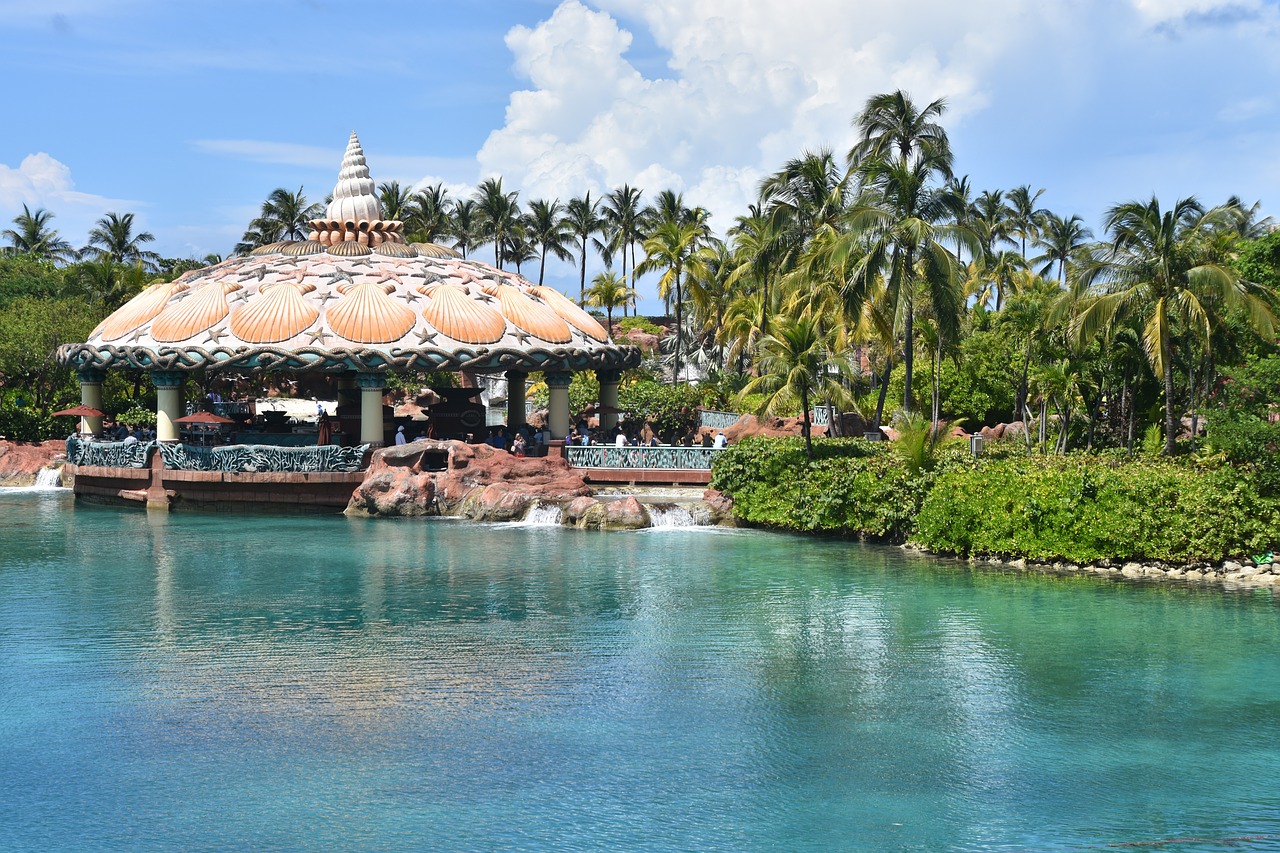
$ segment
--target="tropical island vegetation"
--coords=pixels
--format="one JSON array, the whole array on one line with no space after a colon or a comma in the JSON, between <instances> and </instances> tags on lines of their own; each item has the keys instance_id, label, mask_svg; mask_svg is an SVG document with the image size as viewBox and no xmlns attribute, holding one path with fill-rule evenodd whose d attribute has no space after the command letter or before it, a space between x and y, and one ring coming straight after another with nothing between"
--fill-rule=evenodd
<instances>
[{"instance_id":1,"label":"tropical island vegetation","mask_svg":"<svg viewBox=\"0 0 1280 853\"><path fill-rule=\"evenodd\" d=\"M1089 559L1130 554L1172 561L1266 552L1278 539L1277 426L1271 405L1280 389L1276 331L1280 277L1280 234L1255 205L1233 197L1211 206L1194 198L1122 200L1108 209L1096 235L1079 216L1042 207L1043 188L978 189L956 168L939 100L919 107L905 92L874 95L854 118L852 147L801 152L759 183L757 199L719 236L712 232L709 211L686 205L680 192L622 185L601 196L523 201L494 176L461 199L442 187L378 186L385 217L403 220L409 240L445 244L543 282L549 257L576 266L575 297L619 332L652 335L653 357L624 380L623 402L643 414L685 420L699 406L803 417L802 439L744 443L717 463L715 485L733 496L741 517L757 524L905 541L948 552ZM24 208L0 241L0 435L37 439L57 433L48 413L77 399L72 377L52 362L58 344L83 339L100 319L150 283L220 259L164 259L147 249L154 235L136 229L133 214L107 213L77 251L52 225L52 212ZM271 191L233 253L304 235L321 208L298 188ZM900 437L893 447L850 438L813 438L809 414L816 404L855 414L868 431L889 425ZM122 373L108 379L105 403L115 411L149 407L150 388ZM956 426L1000 433L979 459L945 442ZM664 317L638 318L639 294L652 287L664 305ZM570 397L582 405L591 399L590 376L580 374Z\"/></svg>"}]
</instances>

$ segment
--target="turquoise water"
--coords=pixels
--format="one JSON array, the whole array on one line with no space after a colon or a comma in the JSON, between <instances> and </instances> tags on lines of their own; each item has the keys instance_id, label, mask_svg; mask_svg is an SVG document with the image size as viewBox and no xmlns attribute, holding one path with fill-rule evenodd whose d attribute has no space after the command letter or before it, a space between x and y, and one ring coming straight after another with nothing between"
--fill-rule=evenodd
<instances>
[{"instance_id":1,"label":"turquoise water","mask_svg":"<svg viewBox=\"0 0 1280 853\"><path fill-rule=\"evenodd\" d=\"M969 571L889 549L768 534L687 530L607 534L452 522L162 515L72 505L65 495L0 494L0 850L159 849L310 849L844 851L1073 851L1142 843L1161 851L1280 850L1280 609L1270 595Z\"/></svg>"}]
</instances>

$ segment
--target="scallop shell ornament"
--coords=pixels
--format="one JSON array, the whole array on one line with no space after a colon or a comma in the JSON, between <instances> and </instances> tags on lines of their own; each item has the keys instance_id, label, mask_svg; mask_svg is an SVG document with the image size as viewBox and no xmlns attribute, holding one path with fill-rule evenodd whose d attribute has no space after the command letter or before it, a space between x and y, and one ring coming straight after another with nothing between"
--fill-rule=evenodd
<instances>
[{"instance_id":1,"label":"scallop shell ornament","mask_svg":"<svg viewBox=\"0 0 1280 853\"><path fill-rule=\"evenodd\" d=\"M603 343L608 341L608 333L598 321L569 298L553 288L535 284L528 291L539 298L569 323L589 337Z\"/></svg>"},{"instance_id":2,"label":"scallop shell ornament","mask_svg":"<svg viewBox=\"0 0 1280 853\"><path fill-rule=\"evenodd\" d=\"M304 295L316 289L314 284L298 284L294 282L280 282L264 285L256 299L235 311L231 316L229 327L234 335L247 343L262 344L275 343L287 340L301 333L311 326L319 316L319 309L305 300Z\"/></svg>"},{"instance_id":3,"label":"scallop shell ornament","mask_svg":"<svg viewBox=\"0 0 1280 853\"><path fill-rule=\"evenodd\" d=\"M100 334L103 341L115 340L140 327L161 313L172 296L187 289L189 285L175 281L157 283L149 286L106 318L93 332L91 336Z\"/></svg>"},{"instance_id":4,"label":"scallop shell ornament","mask_svg":"<svg viewBox=\"0 0 1280 853\"><path fill-rule=\"evenodd\" d=\"M443 334L457 341L475 345L496 343L504 336L507 326L506 320L495 309L468 296L463 287L451 284L422 286L417 289L429 297L421 311L426 321Z\"/></svg>"},{"instance_id":5,"label":"scallop shell ornament","mask_svg":"<svg viewBox=\"0 0 1280 853\"><path fill-rule=\"evenodd\" d=\"M391 343L404 337L416 323L416 313L388 296L395 287L366 281L354 284L340 285L337 290L345 296L332 309L326 309L326 315L329 326L338 335L350 341L361 343L380 344Z\"/></svg>"},{"instance_id":6,"label":"scallop shell ornament","mask_svg":"<svg viewBox=\"0 0 1280 853\"><path fill-rule=\"evenodd\" d=\"M518 328L549 343L566 344L572 341L572 334L569 325L551 308L528 297L519 289L511 285L486 283L480 287L482 291L497 298L503 315Z\"/></svg>"},{"instance_id":7,"label":"scallop shell ornament","mask_svg":"<svg viewBox=\"0 0 1280 853\"><path fill-rule=\"evenodd\" d=\"M190 295L180 302L172 303L152 322L151 333L154 340L165 343L182 341L209 329L227 316L229 308L226 298L228 294L241 289L241 285L233 282L213 281L195 288Z\"/></svg>"}]
</instances>

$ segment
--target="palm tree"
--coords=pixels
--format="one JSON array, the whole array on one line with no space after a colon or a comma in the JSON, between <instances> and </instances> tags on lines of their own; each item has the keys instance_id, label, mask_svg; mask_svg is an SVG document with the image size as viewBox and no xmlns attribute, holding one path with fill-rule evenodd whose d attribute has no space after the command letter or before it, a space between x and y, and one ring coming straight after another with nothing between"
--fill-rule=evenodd
<instances>
[{"instance_id":1,"label":"palm tree","mask_svg":"<svg viewBox=\"0 0 1280 853\"><path fill-rule=\"evenodd\" d=\"M887 160L892 158L904 163L923 158L935 162L946 178L951 178L952 153L945 129L935 121L946 109L945 99L935 100L922 109L917 109L906 92L898 91L872 96L853 124L860 132L859 142L847 153L849 162L856 165L871 160Z\"/></svg>"},{"instance_id":2,"label":"palm tree","mask_svg":"<svg viewBox=\"0 0 1280 853\"><path fill-rule=\"evenodd\" d=\"M150 283L148 275L140 260L129 264L118 264L111 256L103 254L93 260L78 264L71 269L71 284L91 301L101 306L105 313L110 313L140 292Z\"/></svg>"},{"instance_id":3,"label":"palm tree","mask_svg":"<svg viewBox=\"0 0 1280 853\"><path fill-rule=\"evenodd\" d=\"M1276 322L1264 289L1241 278L1230 266L1205 257L1215 229L1230 228L1237 213L1227 205L1205 210L1193 197L1178 200L1170 210L1162 210L1155 196L1148 202L1130 201L1111 208L1105 219L1110 241L1080 274L1082 282L1094 288L1096 295L1075 318L1070 329L1081 343L1120 328L1132 315L1141 321L1144 351L1154 373L1163 377L1165 398L1165 455L1174 453L1177 430L1173 375L1173 347L1178 323L1205 342L1215 321L1215 301L1229 310L1238 310L1254 329L1271 340Z\"/></svg>"},{"instance_id":4,"label":"palm tree","mask_svg":"<svg viewBox=\"0 0 1280 853\"><path fill-rule=\"evenodd\" d=\"M538 285L543 285L546 256L548 252L563 261L572 260L573 254L568 247L574 237L571 224L565 216L565 206L560 203L558 199L549 201L539 199L530 202L529 211L524 220L527 240L538 249L539 267Z\"/></svg>"},{"instance_id":5,"label":"palm tree","mask_svg":"<svg viewBox=\"0 0 1280 853\"><path fill-rule=\"evenodd\" d=\"M409 188L402 187L398 181L383 182L378 187L379 198L383 219L392 220L406 221L411 214L413 195Z\"/></svg>"},{"instance_id":6,"label":"palm tree","mask_svg":"<svg viewBox=\"0 0 1280 853\"><path fill-rule=\"evenodd\" d=\"M98 220L95 227L88 234L88 245L83 252L95 258L110 257L116 264L140 263L148 270L159 258L159 254L142 248L143 244L153 242L155 238L149 231L133 233L134 213L119 214L110 211L106 216Z\"/></svg>"},{"instance_id":7,"label":"palm tree","mask_svg":"<svg viewBox=\"0 0 1280 853\"><path fill-rule=\"evenodd\" d=\"M1034 244L1044 248L1044 253L1037 257L1028 261L1033 264L1043 264L1038 271L1040 275L1047 275L1055 262L1058 264L1058 281L1060 286L1065 285L1070 262L1073 257L1092 237L1092 231L1083 225L1083 219L1076 214L1066 219L1051 213L1044 216L1040 235L1035 239Z\"/></svg>"},{"instance_id":8,"label":"palm tree","mask_svg":"<svg viewBox=\"0 0 1280 853\"><path fill-rule=\"evenodd\" d=\"M320 204L309 204L301 186L295 193L283 188L275 188L261 206L259 216L252 220L235 251L242 254L258 247L281 241L299 241L305 239L311 228L310 222L325 213Z\"/></svg>"},{"instance_id":9,"label":"palm tree","mask_svg":"<svg viewBox=\"0 0 1280 853\"><path fill-rule=\"evenodd\" d=\"M514 262L517 275L521 275L522 265L540 258L537 246L529 238L525 221L522 217L513 225L502 246L501 256L503 261Z\"/></svg>"},{"instance_id":10,"label":"palm tree","mask_svg":"<svg viewBox=\"0 0 1280 853\"><path fill-rule=\"evenodd\" d=\"M477 244L479 215L476 202L470 199L453 201L452 220L449 233L454 239L453 248L459 250L465 260L470 249L474 249Z\"/></svg>"},{"instance_id":11,"label":"palm tree","mask_svg":"<svg viewBox=\"0 0 1280 853\"><path fill-rule=\"evenodd\" d=\"M629 280L633 291L635 287L635 243L641 239L641 231L642 221L640 203L642 191L625 184L608 194L603 204L602 212L609 234L608 252L612 255L620 251L622 256L621 270L623 277L627 278L628 268L634 272ZM631 255L631 265L628 267L628 248ZM626 316L626 305L622 311Z\"/></svg>"},{"instance_id":12,"label":"palm tree","mask_svg":"<svg viewBox=\"0 0 1280 853\"><path fill-rule=\"evenodd\" d=\"M520 212L517 192L504 192L502 185L502 178L486 178L476 190L473 196L479 218L479 236L487 242L492 242L494 246L495 267L502 268L503 251L520 218Z\"/></svg>"},{"instance_id":13,"label":"palm tree","mask_svg":"<svg viewBox=\"0 0 1280 853\"><path fill-rule=\"evenodd\" d=\"M586 266L588 242L603 228L603 221L598 213L600 200L592 200L590 190L583 197L572 199L567 203L564 222L579 245L580 286L580 304L586 304Z\"/></svg>"},{"instance_id":14,"label":"palm tree","mask_svg":"<svg viewBox=\"0 0 1280 853\"><path fill-rule=\"evenodd\" d=\"M704 236L703 226L695 222L682 224L674 222L661 223L651 237L644 241L645 259L635 270L638 276L653 270L664 269L664 273L659 282L659 295L664 297L674 291L676 308L676 330L673 385L679 381L681 365L681 339L684 333L683 322L683 273L688 271L696 275L705 274L704 265L714 252L702 243Z\"/></svg>"},{"instance_id":15,"label":"palm tree","mask_svg":"<svg viewBox=\"0 0 1280 853\"><path fill-rule=\"evenodd\" d=\"M12 220L16 228L0 231L0 236L9 241L11 245L11 252L15 254L27 254L55 261L69 262L77 259L78 255L68 242L61 238L57 230L47 226L54 214L43 208L39 208L33 213L24 203L22 212Z\"/></svg>"},{"instance_id":16,"label":"palm tree","mask_svg":"<svg viewBox=\"0 0 1280 853\"><path fill-rule=\"evenodd\" d=\"M449 199L448 192L440 182L427 187L414 194L409 203L405 221L405 229L415 242L438 243L450 233Z\"/></svg>"},{"instance_id":17,"label":"palm tree","mask_svg":"<svg viewBox=\"0 0 1280 853\"><path fill-rule=\"evenodd\" d=\"M832 333L823 333L817 318L782 316L775 321L773 332L760 340L757 364L760 373L748 383L741 394L745 398L748 394L764 393L764 398L757 411L760 416L775 413L789 402L799 398L803 421L802 432L805 439L807 457L813 459L813 447L811 435L810 401L819 398L830 398L845 403L848 395L837 377L848 373L848 355L834 346ZM829 369L835 366L835 375Z\"/></svg>"},{"instance_id":18,"label":"palm tree","mask_svg":"<svg viewBox=\"0 0 1280 853\"><path fill-rule=\"evenodd\" d=\"M1049 210L1035 207L1035 203L1046 190L1042 189L1032 192L1029 184L1011 190L1006 197L1010 227L1010 234L1019 238L1021 254L1025 259L1028 240L1035 242L1040 235L1042 223Z\"/></svg>"},{"instance_id":19,"label":"palm tree","mask_svg":"<svg viewBox=\"0 0 1280 853\"><path fill-rule=\"evenodd\" d=\"M613 333L612 314L614 309L626 305L634 296L633 291L628 287L625 279L611 271L605 271L596 275L593 279L592 287L586 293L586 303L594 307L605 308L607 316L607 326L611 337Z\"/></svg>"}]
</instances>

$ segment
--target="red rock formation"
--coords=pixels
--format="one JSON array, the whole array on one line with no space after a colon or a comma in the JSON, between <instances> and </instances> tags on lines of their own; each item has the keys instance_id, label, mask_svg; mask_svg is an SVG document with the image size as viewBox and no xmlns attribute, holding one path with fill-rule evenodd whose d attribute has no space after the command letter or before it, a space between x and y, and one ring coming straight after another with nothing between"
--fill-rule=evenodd
<instances>
[{"instance_id":1,"label":"red rock formation","mask_svg":"<svg viewBox=\"0 0 1280 853\"><path fill-rule=\"evenodd\" d=\"M28 486L34 484L37 472L43 468L53 467L55 462L61 462L65 452L65 442L60 440L52 440L41 442L12 442L0 440L0 486Z\"/></svg>"}]
</instances>

